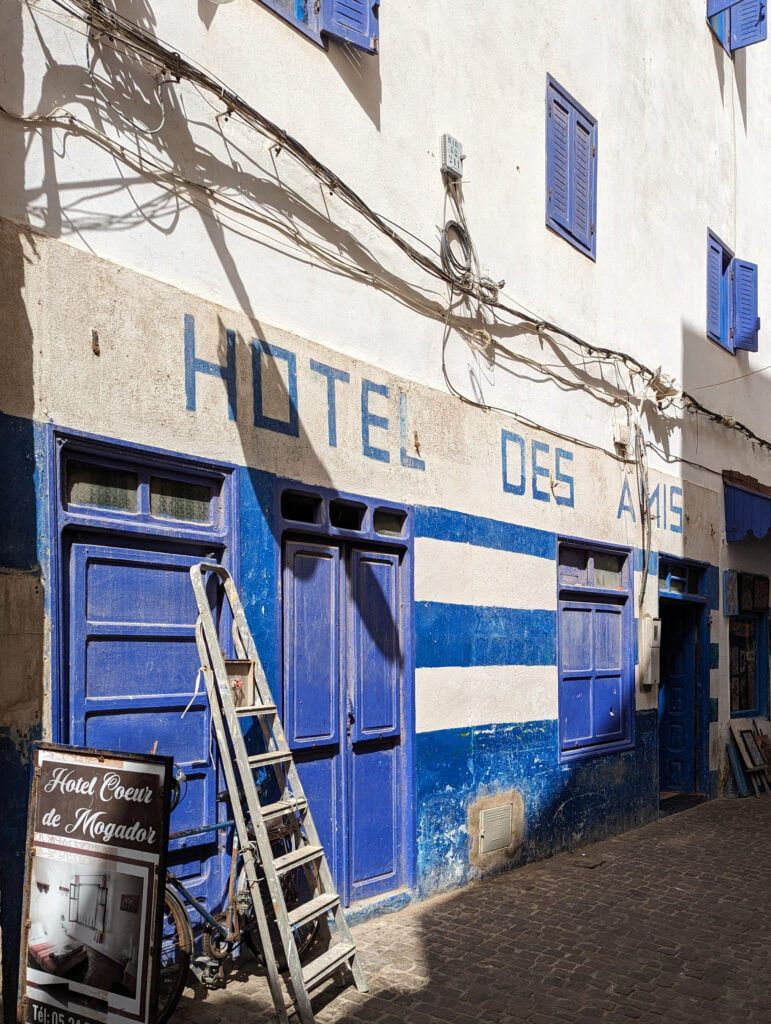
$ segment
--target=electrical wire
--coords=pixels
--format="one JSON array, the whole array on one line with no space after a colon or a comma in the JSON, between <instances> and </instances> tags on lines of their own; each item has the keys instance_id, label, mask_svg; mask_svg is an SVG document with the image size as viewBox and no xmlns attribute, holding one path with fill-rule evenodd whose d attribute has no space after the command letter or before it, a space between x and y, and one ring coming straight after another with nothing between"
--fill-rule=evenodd
<instances>
[{"instance_id":1,"label":"electrical wire","mask_svg":"<svg viewBox=\"0 0 771 1024\"><path fill-rule=\"evenodd\" d=\"M98 0L51 0L57 7L113 41L117 38L133 53L138 54L169 76L163 83L185 80L198 89L214 96L225 108L227 115L235 115L273 143L275 154L285 151L309 170L331 194L335 195L391 240L405 255L423 269L476 302L478 315L485 308L511 316L531 326L540 337L545 333L559 336L600 362L623 363L631 374L638 375L647 385L656 377L655 371L624 352L593 344L552 322L528 313L500 301L500 291L504 283L497 284L479 274L478 262L457 195L457 182L447 188L448 194L461 213L456 222L466 231L476 272L469 278L457 280L442 262L419 251L403 237L404 231L369 207L359 195L297 140L270 120L214 76L124 17L106 9ZM743 423L709 409L687 392L683 392L682 401L686 410L732 429L763 449L771 452L771 441L760 436ZM213 197L216 191L205 185L195 185ZM150 132L132 125L137 131Z\"/></svg>"}]
</instances>

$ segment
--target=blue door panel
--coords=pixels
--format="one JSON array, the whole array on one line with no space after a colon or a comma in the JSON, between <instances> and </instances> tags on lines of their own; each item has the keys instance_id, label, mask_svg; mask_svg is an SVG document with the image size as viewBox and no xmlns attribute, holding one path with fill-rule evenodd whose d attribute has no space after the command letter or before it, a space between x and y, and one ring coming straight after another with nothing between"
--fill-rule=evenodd
<instances>
[{"instance_id":1,"label":"blue door panel","mask_svg":"<svg viewBox=\"0 0 771 1024\"><path fill-rule=\"evenodd\" d=\"M597 608L594 612L594 669L600 671L615 669L620 674L622 655L622 613L620 608Z\"/></svg>"},{"instance_id":2,"label":"blue door panel","mask_svg":"<svg viewBox=\"0 0 771 1024\"><path fill-rule=\"evenodd\" d=\"M694 610L687 604L662 608L661 680L659 694L659 763L660 789L667 791L693 791L696 787L695 781L696 759L695 743L696 739L696 620Z\"/></svg>"},{"instance_id":3,"label":"blue door panel","mask_svg":"<svg viewBox=\"0 0 771 1024\"><path fill-rule=\"evenodd\" d=\"M560 617L560 628L561 662L564 671L573 672L591 671L593 667L593 636L592 607L584 605L572 605L564 604Z\"/></svg>"},{"instance_id":4,"label":"blue door panel","mask_svg":"<svg viewBox=\"0 0 771 1024\"><path fill-rule=\"evenodd\" d=\"M341 883L344 871L343 842L343 826L340 819L342 782L341 775L341 758L338 752L331 754L326 750L315 757L305 752L299 752L296 763L302 784L334 878L340 891L343 887Z\"/></svg>"},{"instance_id":5,"label":"blue door panel","mask_svg":"<svg viewBox=\"0 0 771 1024\"><path fill-rule=\"evenodd\" d=\"M561 695L561 707L563 722L563 740L567 743L577 743L589 739L592 734L591 681L591 677L571 677L563 680Z\"/></svg>"},{"instance_id":6,"label":"blue door panel","mask_svg":"<svg viewBox=\"0 0 771 1024\"><path fill-rule=\"evenodd\" d=\"M355 550L351 554L353 592L350 607L352 627L354 693L352 703L353 724L352 739L354 743L369 739L393 738L400 734L401 660L399 640L398 561L396 556Z\"/></svg>"},{"instance_id":7,"label":"blue door panel","mask_svg":"<svg viewBox=\"0 0 771 1024\"><path fill-rule=\"evenodd\" d=\"M154 752L171 756L187 775L183 798L171 817L171 832L217 821L218 773L212 762L209 711L203 682L198 679L199 659L195 642L196 607L189 578L189 568L209 553L202 550L180 553L93 543L73 543L69 550L70 582L69 680L70 686L70 741L75 744L128 752ZM206 890L212 903L216 902L221 885L216 843L210 834L171 842L172 862L181 869L193 889Z\"/></svg>"},{"instance_id":8,"label":"blue door panel","mask_svg":"<svg viewBox=\"0 0 771 1024\"><path fill-rule=\"evenodd\" d=\"M625 725L622 706L620 702L621 682L620 674L613 676L599 676L594 680L593 693L593 728L595 737L604 742L619 738L623 735Z\"/></svg>"},{"instance_id":9,"label":"blue door panel","mask_svg":"<svg viewBox=\"0 0 771 1024\"><path fill-rule=\"evenodd\" d=\"M357 750L354 757L351 783L352 795L350 812L351 817L350 886L351 899L361 899L395 888L399 882L399 868L397 838L400 832L395 817L399 803L397 789L397 750L393 745L382 747L378 746Z\"/></svg>"},{"instance_id":10,"label":"blue door panel","mask_svg":"<svg viewBox=\"0 0 771 1024\"><path fill-rule=\"evenodd\" d=\"M340 716L339 659L336 615L339 581L339 549L334 546L290 542L285 548L284 592L285 610L285 664L287 701L285 706L286 728L290 744L295 750L340 743Z\"/></svg>"}]
</instances>

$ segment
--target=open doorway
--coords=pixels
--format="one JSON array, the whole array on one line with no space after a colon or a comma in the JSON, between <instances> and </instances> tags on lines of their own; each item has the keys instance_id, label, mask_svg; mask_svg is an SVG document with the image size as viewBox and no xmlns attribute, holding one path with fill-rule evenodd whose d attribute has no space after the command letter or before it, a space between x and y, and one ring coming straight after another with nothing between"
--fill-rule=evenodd
<instances>
[{"instance_id":1,"label":"open doorway","mask_svg":"<svg viewBox=\"0 0 771 1024\"><path fill-rule=\"evenodd\" d=\"M664 814L685 808L706 798L708 791L709 670L706 658L707 638L707 613L700 570L674 561L663 562L660 577L661 657L658 709L658 737L660 808Z\"/></svg>"}]
</instances>

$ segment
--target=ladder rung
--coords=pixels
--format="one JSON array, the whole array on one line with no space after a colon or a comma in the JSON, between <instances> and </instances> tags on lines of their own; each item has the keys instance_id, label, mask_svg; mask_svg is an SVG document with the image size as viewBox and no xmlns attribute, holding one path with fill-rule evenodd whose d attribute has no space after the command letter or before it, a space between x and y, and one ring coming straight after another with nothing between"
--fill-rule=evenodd
<instances>
[{"instance_id":1,"label":"ladder rung","mask_svg":"<svg viewBox=\"0 0 771 1024\"><path fill-rule=\"evenodd\" d=\"M282 875L295 868L318 859L323 855L323 847L316 845L306 845L274 859L274 863L275 869L278 875Z\"/></svg>"},{"instance_id":2,"label":"ladder rung","mask_svg":"<svg viewBox=\"0 0 771 1024\"><path fill-rule=\"evenodd\" d=\"M277 711L276 704L261 704L259 705L253 705L237 707L235 709L238 717L256 717L262 715L275 715Z\"/></svg>"},{"instance_id":3,"label":"ladder rung","mask_svg":"<svg viewBox=\"0 0 771 1024\"><path fill-rule=\"evenodd\" d=\"M289 800L279 801L274 803L263 805L261 809L264 822L268 825L288 814L296 812L303 813L307 807L307 801L305 797Z\"/></svg>"},{"instance_id":4,"label":"ladder rung","mask_svg":"<svg viewBox=\"0 0 771 1024\"><path fill-rule=\"evenodd\" d=\"M253 768L269 765L277 764L291 761L292 755L289 750L277 750L255 755L251 755L247 758L249 765Z\"/></svg>"},{"instance_id":5,"label":"ladder rung","mask_svg":"<svg viewBox=\"0 0 771 1024\"><path fill-rule=\"evenodd\" d=\"M339 903L339 896L335 893L326 893L300 905L288 912L288 918L292 927L299 927L335 908Z\"/></svg>"},{"instance_id":6,"label":"ladder rung","mask_svg":"<svg viewBox=\"0 0 771 1024\"><path fill-rule=\"evenodd\" d=\"M303 969L303 980L308 991L315 987L356 954L356 945L342 942L332 946L316 959L307 964Z\"/></svg>"}]
</instances>

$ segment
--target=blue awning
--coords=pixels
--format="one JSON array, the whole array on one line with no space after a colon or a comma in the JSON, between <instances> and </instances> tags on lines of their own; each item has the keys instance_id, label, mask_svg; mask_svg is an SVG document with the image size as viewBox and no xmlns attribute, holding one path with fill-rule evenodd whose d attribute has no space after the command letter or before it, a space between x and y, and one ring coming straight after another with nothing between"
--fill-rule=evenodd
<instances>
[{"instance_id":1,"label":"blue awning","mask_svg":"<svg viewBox=\"0 0 771 1024\"><path fill-rule=\"evenodd\" d=\"M726 532L727 541L740 541L751 535L758 539L763 539L771 530L771 497L730 484L725 482L724 489Z\"/></svg>"}]
</instances>

